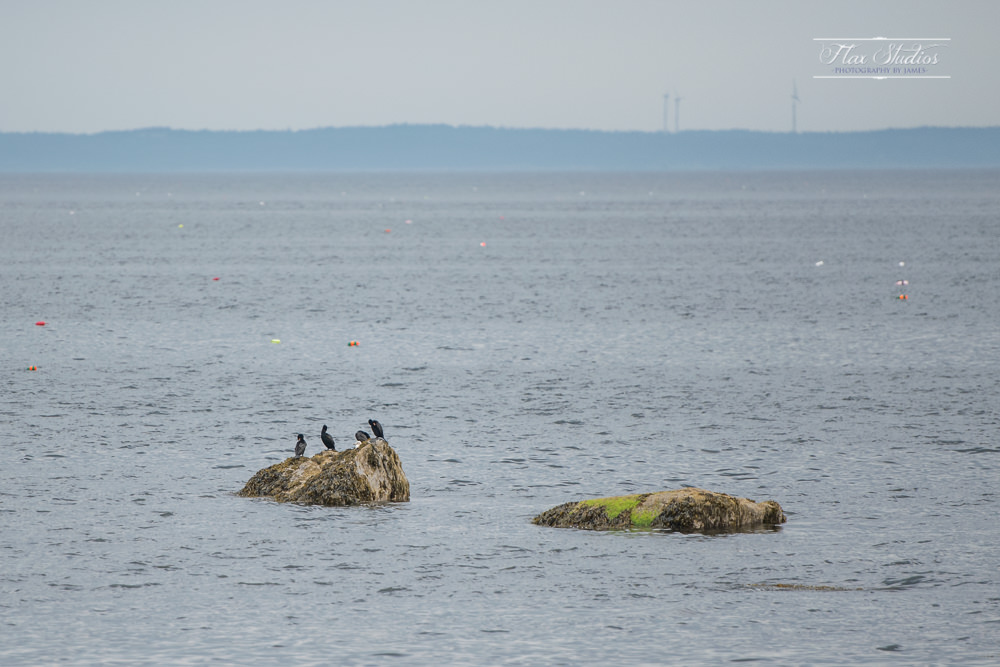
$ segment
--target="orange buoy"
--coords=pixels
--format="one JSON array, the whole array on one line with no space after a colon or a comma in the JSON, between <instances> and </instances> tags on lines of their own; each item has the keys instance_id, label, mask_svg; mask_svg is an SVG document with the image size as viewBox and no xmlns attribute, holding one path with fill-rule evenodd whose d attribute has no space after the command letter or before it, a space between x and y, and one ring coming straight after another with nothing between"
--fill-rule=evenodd
<instances>
[{"instance_id":1,"label":"orange buoy","mask_svg":"<svg viewBox=\"0 0 1000 667\"><path fill-rule=\"evenodd\" d=\"M31 371L35 371L37 370L37 366L36 366L32 365L34 366L29 366L27 370Z\"/></svg>"}]
</instances>

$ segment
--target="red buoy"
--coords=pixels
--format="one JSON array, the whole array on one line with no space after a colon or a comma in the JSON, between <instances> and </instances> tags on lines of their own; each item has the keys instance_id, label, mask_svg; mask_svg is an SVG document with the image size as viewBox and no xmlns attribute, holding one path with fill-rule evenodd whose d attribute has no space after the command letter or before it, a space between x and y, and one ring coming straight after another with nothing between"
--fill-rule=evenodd
<instances>
[{"instance_id":1,"label":"red buoy","mask_svg":"<svg viewBox=\"0 0 1000 667\"><path fill-rule=\"evenodd\" d=\"M36 324L36 326L45 326L47 322L43 321L38 321L34 324Z\"/></svg>"}]
</instances>

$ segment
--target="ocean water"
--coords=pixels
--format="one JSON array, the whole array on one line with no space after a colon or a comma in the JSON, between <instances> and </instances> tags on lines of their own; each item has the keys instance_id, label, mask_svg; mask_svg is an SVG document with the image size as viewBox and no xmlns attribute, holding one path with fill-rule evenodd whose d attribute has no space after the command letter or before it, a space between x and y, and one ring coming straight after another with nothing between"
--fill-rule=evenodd
<instances>
[{"instance_id":1,"label":"ocean water","mask_svg":"<svg viewBox=\"0 0 1000 667\"><path fill-rule=\"evenodd\" d=\"M645 174L429 174L1 175L0 200L0 664L639 665L760 661L772 664L1000 664L1000 174L996 171ZM411 481L411 503L343 508L303 507L234 496L255 471L290 456L299 431L316 454L323 423L344 448L371 417L380 420ZM778 529L719 536L650 532L598 533L533 526L531 517L565 501L686 486L781 502L789 521Z\"/></svg>"}]
</instances>

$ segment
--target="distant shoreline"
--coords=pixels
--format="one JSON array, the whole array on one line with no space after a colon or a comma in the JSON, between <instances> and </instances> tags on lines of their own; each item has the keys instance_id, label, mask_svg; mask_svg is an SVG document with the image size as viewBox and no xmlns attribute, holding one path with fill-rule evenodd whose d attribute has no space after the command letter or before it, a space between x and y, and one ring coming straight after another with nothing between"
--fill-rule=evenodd
<instances>
[{"instance_id":1,"label":"distant shoreline","mask_svg":"<svg viewBox=\"0 0 1000 667\"><path fill-rule=\"evenodd\" d=\"M85 134L49 133L0 133L0 173L226 172L404 171L686 171L820 169L911 169L1000 167L1000 127L970 128L929 127L851 132L782 133L744 130L688 131L677 133L493 128L438 125L394 125L388 126L276 131L226 131L155 128Z\"/></svg>"}]
</instances>

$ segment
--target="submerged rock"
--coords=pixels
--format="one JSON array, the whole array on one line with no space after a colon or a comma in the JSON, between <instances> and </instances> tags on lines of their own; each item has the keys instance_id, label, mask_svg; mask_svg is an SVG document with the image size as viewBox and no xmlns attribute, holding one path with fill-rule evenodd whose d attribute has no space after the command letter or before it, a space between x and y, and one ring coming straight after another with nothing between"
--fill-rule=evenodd
<instances>
[{"instance_id":1,"label":"submerged rock","mask_svg":"<svg viewBox=\"0 0 1000 667\"><path fill-rule=\"evenodd\" d=\"M621 530L633 528L667 529L682 532L701 532L705 533L734 532L759 527L784 523L786 518L779 504L772 500L760 502L696 488L684 489L571 502L555 507L535 517L532 521L538 525L596 530Z\"/></svg>"},{"instance_id":2,"label":"submerged rock","mask_svg":"<svg viewBox=\"0 0 1000 667\"><path fill-rule=\"evenodd\" d=\"M269 497L280 502L342 506L373 502L409 502L409 485L397 454L384 439L368 440L360 448L341 451L325 450L311 457L291 457L282 462L258 471L238 494L245 497Z\"/></svg>"}]
</instances>

